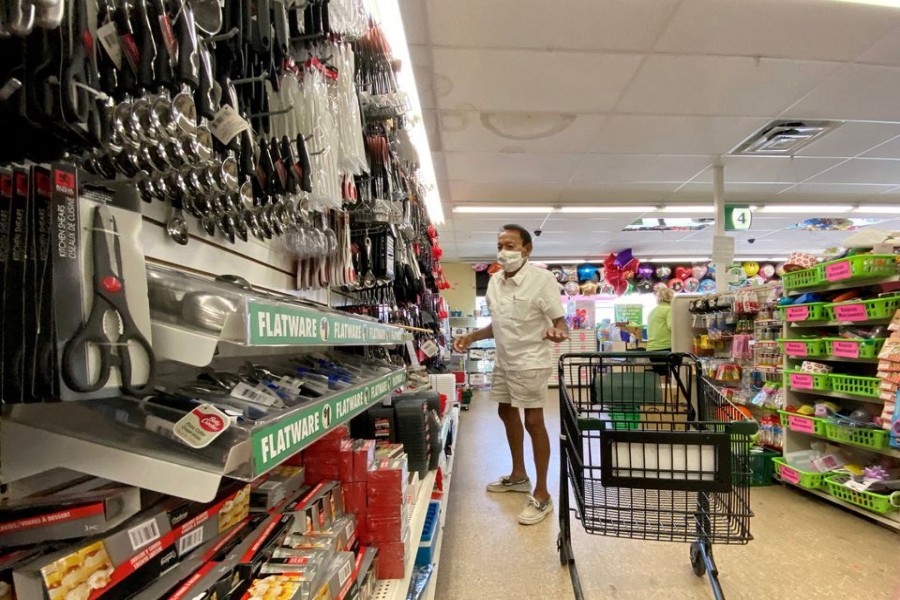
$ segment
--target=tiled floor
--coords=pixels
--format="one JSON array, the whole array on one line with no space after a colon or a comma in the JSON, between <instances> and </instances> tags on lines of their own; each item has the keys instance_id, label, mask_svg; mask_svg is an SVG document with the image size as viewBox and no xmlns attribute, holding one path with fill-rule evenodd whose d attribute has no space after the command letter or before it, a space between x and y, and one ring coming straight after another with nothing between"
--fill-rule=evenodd
<instances>
[{"instance_id":1,"label":"tiled floor","mask_svg":"<svg viewBox=\"0 0 900 600\"><path fill-rule=\"evenodd\" d=\"M724 593L729 600L900 600L900 536L857 516L794 490L776 486L752 489L754 540L747 546L714 546ZM485 395L476 395L471 410L462 414L436 596L438 600L561 599L574 597L568 571L560 566L556 549L558 527L556 514L537 526L521 527L515 519L526 498L521 494L487 494L484 484L509 470L508 450L495 406ZM576 521L573 537L574 550L586 599L592 600L613 599L708 600L712 598L707 579L693 576L686 544L648 542L587 535ZM553 400L546 412L552 440L559 429L558 408ZM558 480L558 449L555 442L550 474L555 494Z\"/></svg>"}]
</instances>

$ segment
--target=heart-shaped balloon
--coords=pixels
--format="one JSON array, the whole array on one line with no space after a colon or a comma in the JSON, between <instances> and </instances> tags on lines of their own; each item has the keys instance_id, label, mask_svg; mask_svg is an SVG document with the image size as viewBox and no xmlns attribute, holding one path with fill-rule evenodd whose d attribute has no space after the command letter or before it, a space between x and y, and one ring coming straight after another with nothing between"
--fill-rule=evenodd
<instances>
[{"instance_id":1,"label":"heart-shaped balloon","mask_svg":"<svg viewBox=\"0 0 900 600\"><path fill-rule=\"evenodd\" d=\"M678 279L683 281L688 278L692 277L692 269L688 267L684 266L678 266L674 272L674 277Z\"/></svg>"},{"instance_id":2,"label":"heart-shaped balloon","mask_svg":"<svg viewBox=\"0 0 900 600\"><path fill-rule=\"evenodd\" d=\"M691 270L691 273L693 277L699 280L703 279L707 274L708 270L707 266L703 265L694 265Z\"/></svg>"}]
</instances>

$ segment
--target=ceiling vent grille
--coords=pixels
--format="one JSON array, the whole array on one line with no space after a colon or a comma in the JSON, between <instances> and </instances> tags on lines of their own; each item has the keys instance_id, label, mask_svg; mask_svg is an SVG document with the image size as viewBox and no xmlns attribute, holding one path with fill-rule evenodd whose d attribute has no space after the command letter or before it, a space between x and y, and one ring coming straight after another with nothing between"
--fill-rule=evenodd
<instances>
[{"instance_id":1,"label":"ceiling vent grille","mask_svg":"<svg viewBox=\"0 0 900 600\"><path fill-rule=\"evenodd\" d=\"M841 123L833 121L807 121L780 120L774 121L746 140L733 150L732 154L738 155L775 156L793 156L801 149L835 129Z\"/></svg>"}]
</instances>

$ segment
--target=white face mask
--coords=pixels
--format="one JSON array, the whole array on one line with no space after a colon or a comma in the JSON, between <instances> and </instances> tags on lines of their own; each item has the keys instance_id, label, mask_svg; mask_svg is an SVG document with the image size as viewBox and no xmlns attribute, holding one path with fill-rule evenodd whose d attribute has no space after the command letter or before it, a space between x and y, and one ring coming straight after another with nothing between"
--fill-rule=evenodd
<instances>
[{"instance_id":1,"label":"white face mask","mask_svg":"<svg viewBox=\"0 0 900 600\"><path fill-rule=\"evenodd\" d=\"M514 272L520 269L523 265L526 259L520 251L512 251L505 250L497 252L497 260L505 272Z\"/></svg>"}]
</instances>

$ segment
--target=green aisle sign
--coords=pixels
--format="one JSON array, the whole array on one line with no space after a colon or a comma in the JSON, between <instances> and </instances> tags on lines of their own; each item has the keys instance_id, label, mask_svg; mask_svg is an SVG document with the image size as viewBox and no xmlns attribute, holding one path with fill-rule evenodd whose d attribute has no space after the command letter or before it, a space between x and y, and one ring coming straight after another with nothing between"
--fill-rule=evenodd
<instances>
[{"instance_id":1,"label":"green aisle sign","mask_svg":"<svg viewBox=\"0 0 900 600\"><path fill-rule=\"evenodd\" d=\"M615 319L617 323L625 322L639 325L643 325L643 305L639 304L625 304L614 306Z\"/></svg>"},{"instance_id":2,"label":"green aisle sign","mask_svg":"<svg viewBox=\"0 0 900 600\"><path fill-rule=\"evenodd\" d=\"M750 229L752 222L752 212L749 205L736 205L726 204L724 213L725 219L724 231L745 231Z\"/></svg>"},{"instance_id":3,"label":"green aisle sign","mask_svg":"<svg viewBox=\"0 0 900 600\"><path fill-rule=\"evenodd\" d=\"M373 381L297 410L276 423L252 432L251 439L255 476L260 475L321 437L333 428L348 421L405 383L406 373L405 369L380 377Z\"/></svg>"},{"instance_id":4,"label":"green aisle sign","mask_svg":"<svg viewBox=\"0 0 900 600\"><path fill-rule=\"evenodd\" d=\"M397 327L348 316L325 313L310 309L256 301L250 301L249 306L249 343L256 346L307 345L346 345L402 343L409 337L403 330Z\"/></svg>"}]
</instances>

